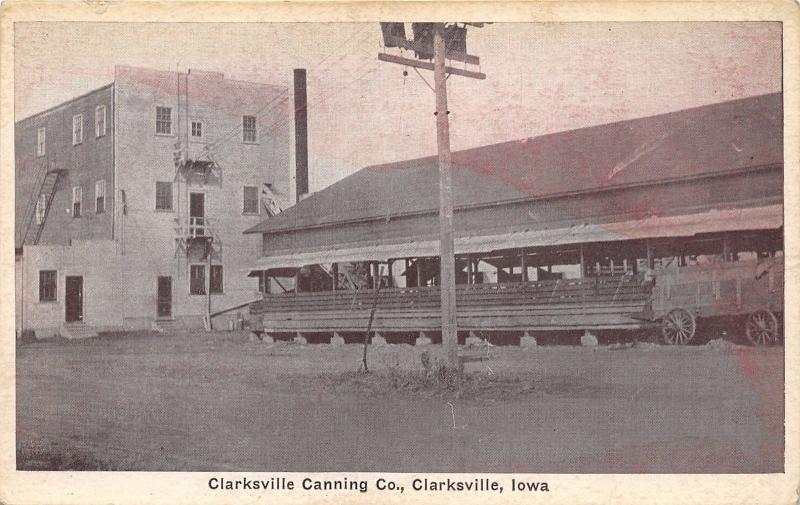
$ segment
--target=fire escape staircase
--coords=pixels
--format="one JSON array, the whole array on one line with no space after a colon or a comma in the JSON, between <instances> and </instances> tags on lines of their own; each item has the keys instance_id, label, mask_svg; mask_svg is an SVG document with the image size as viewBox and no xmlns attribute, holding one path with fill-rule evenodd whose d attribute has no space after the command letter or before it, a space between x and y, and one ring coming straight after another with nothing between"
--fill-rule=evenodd
<instances>
[{"instance_id":1,"label":"fire escape staircase","mask_svg":"<svg viewBox=\"0 0 800 505\"><path fill-rule=\"evenodd\" d=\"M19 243L20 247L24 245L37 245L42 233L61 175L67 171L63 169L56 169L54 163L45 161L39 169L34 187L35 191L32 193L25 212L23 222L24 227L21 234ZM41 195L44 195L44 207L40 209L38 203Z\"/></svg>"},{"instance_id":2,"label":"fire escape staircase","mask_svg":"<svg viewBox=\"0 0 800 505\"><path fill-rule=\"evenodd\" d=\"M175 240L176 246L174 254L175 257L184 256L188 257L193 251L202 250L202 259L204 260L214 253L221 254L222 242L213 225L212 221L206 217L190 217L188 221L188 227L184 225L179 218L175 218Z\"/></svg>"}]
</instances>

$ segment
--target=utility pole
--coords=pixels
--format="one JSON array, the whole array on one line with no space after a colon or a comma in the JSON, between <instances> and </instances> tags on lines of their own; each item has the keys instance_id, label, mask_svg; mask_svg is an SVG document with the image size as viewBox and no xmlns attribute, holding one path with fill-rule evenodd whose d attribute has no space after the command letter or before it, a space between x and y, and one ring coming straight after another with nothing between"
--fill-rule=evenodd
<instances>
[{"instance_id":1,"label":"utility pole","mask_svg":"<svg viewBox=\"0 0 800 505\"><path fill-rule=\"evenodd\" d=\"M439 175L439 216L440 238L440 276L442 340L446 355L448 366L458 370L457 329L455 279L452 179L451 174L451 159L446 82L446 50L443 23L435 23L433 37L434 63L434 85L436 100L437 151Z\"/></svg>"},{"instance_id":2,"label":"utility pole","mask_svg":"<svg viewBox=\"0 0 800 505\"><path fill-rule=\"evenodd\" d=\"M446 81L450 74L485 80L485 74L447 66L446 59L458 60L468 64L479 65L479 58L466 53L466 26L460 27L454 24L448 26L444 23L413 23L414 40L406 40L404 23L381 23L385 46L413 50L419 59L412 59L385 53L378 53L378 60L434 71L435 112L437 131L437 155L439 178L440 279L442 344L445 350L448 368L459 370L456 306L454 236L453 219L453 195L451 169L452 162L450 147L448 110ZM418 60L430 58L432 53L433 63ZM482 27L482 23L468 23L476 27Z\"/></svg>"}]
</instances>

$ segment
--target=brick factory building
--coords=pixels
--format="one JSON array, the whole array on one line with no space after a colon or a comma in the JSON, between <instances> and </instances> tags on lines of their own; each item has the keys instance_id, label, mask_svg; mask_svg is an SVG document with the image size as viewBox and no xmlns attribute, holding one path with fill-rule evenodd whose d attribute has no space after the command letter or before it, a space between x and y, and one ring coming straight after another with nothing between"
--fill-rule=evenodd
<instances>
[{"instance_id":1,"label":"brick factory building","mask_svg":"<svg viewBox=\"0 0 800 505\"><path fill-rule=\"evenodd\" d=\"M85 336L104 329L201 327L205 318L258 297L259 281L240 273L261 250L261 238L242 233L280 210L281 199L290 194L290 113L287 87L228 79L221 73L191 70L186 73L117 66L113 83L15 123L16 187L16 308L18 332L34 330L37 335ZM234 310L212 319L215 325L228 327L227 318L238 317Z\"/></svg>"}]
</instances>

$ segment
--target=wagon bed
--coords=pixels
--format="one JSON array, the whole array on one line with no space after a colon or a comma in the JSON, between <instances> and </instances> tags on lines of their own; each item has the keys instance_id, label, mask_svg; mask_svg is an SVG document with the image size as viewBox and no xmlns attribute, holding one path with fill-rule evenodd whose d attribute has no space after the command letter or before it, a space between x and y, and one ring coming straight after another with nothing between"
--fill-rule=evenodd
<instances>
[{"instance_id":1,"label":"wagon bed","mask_svg":"<svg viewBox=\"0 0 800 505\"><path fill-rule=\"evenodd\" d=\"M698 319L723 318L730 320L743 319L741 325L748 340L755 345L778 344L781 339L780 319L784 309L784 262L782 256L755 260L687 266L658 272L655 277L652 299L652 311L653 319L662 323L662 336L667 344L684 344L692 340L696 331Z\"/></svg>"}]
</instances>

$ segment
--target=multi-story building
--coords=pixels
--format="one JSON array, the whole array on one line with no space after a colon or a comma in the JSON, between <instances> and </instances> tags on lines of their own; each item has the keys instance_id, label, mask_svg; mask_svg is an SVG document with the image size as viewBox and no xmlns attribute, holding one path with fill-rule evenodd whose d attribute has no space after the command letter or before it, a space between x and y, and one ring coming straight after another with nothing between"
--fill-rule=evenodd
<instances>
[{"instance_id":1,"label":"multi-story building","mask_svg":"<svg viewBox=\"0 0 800 505\"><path fill-rule=\"evenodd\" d=\"M290 99L288 87L226 79L222 73L190 70L186 73L117 66L113 83L15 123L16 184L17 330L35 330L38 335L116 328L147 328L157 326L201 327L206 316L217 326L228 326L224 318L236 317L236 311L225 311L258 297L259 282L244 271L261 247L258 238L241 233L279 210L281 195L290 195Z\"/></svg>"}]
</instances>

